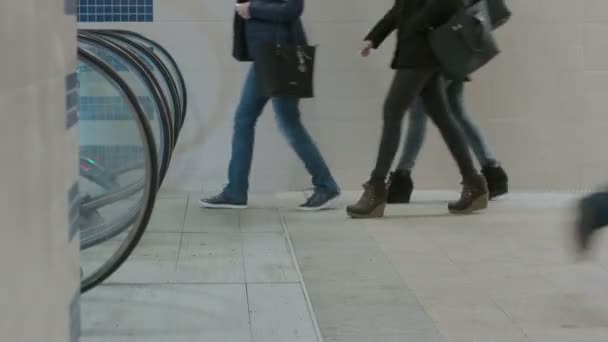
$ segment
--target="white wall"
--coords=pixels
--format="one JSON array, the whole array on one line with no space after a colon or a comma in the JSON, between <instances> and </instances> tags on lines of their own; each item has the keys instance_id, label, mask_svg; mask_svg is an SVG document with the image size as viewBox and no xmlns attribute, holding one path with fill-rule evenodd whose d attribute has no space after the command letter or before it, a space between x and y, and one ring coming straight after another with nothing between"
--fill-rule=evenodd
<instances>
[{"instance_id":1,"label":"white wall","mask_svg":"<svg viewBox=\"0 0 608 342\"><path fill-rule=\"evenodd\" d=\"M467 99L473 113L511 176L513 188L525 190L568 190L590 188L607 178L608 157L598 151L605 143L604 133L608 125L603 103L608 91L608 46L604 37L608 31L608 0L510 0L515 16L511 23L500 30L499 37L504 54L476 76L467 91ZM312 42L320 44L317 78L318 98L303 103L304 121L317 141L342 186L347 189L356 189L369 175L375 158L380 131L382 102L392 74L388 68L394 41L388 40L379 53L366 61L357 56L361 38L391 5L392 0L307 0L305 21ZM233 3L228 0L155 0L155 23L123 24L117 26L142 32L164 44L176 57L187 77L191 102L189 115L166 184L171 189L198 190L202 187L219 186L224 183L230 147L231 121L246 66L231 60L231 26ZM308 186L307 174L277 132L272 114L268 111L259 126L252 180L253 189L258 191L295 190ZM433 127L414 175L418 188L457 188L459 182L457 170ZM99 27L118 27L106 24Z\"/></svg>"},{"instance_id":2,"label":"white wall","mask_svg":"<svg viewBox=\"0 0 608 342\"><path fill-rule=\"evenodd\" d=\"M66 129L66 76L76 69L75 17L64 15L65 0L1 0L0 5L0 129L1 176L0 181L0 275L0 333L2 341L21 342L43 341L54 342L76 341L70 338L70 324L78 331L78 320L70 322L71 303L77 303L72 307L78 309L79 285L78 237L70 241L68 230L68 193L77 178L78 166L77 134L74 128Z\"/></svg>"}]
</instances>

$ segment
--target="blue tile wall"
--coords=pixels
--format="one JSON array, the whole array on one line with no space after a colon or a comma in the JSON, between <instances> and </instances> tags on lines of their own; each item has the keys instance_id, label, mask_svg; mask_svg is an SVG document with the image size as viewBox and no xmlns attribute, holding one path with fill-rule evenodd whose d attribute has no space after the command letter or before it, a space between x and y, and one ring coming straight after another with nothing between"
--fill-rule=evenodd
<instances>
[{"instance_id":1,"label":"blue tile wall","mask_svg":"<svg viewBox=\"0 0 608 342\"><path fill-rule=\"evenodd\" d=\"M134 114L128 106L127 102L121 97L117 96L79 96L78 100L79 104L79 121L86 121L94 120L101 121L109 121L114 120L119 121L134 120ZM150 97L139 97L139 101L145 114L150 120L154 119L155 108Z\"/></svg>"},{"instance_id":2,"label":"blue tile wall","mask_svg":"<svg viewBox=\"0 0 608 342\"><path fill-rule=\"evenodd\" d=\"M129 67L113 54L109 52L102 49L94 48L89 48L89 51L94 51L96 56L100 58L104 62L113 68L113 70L121 72L127 71L131 71L133 67ZM156 67L150 59L142 57L140 60L152 71L156 71ZM91 68L84 64L80 64L78 68L78 73L85 72L90 72Z\"/></svg>"},{"instance_id":3,"label":"blue tile wall","mask_svg":"<svg viewBox=\"0 0 608 342\"><path fill-rule=\"evenodd\" d=\"M153 0L78 0L78 21L83 22L153 22Z\"/></svg>"}]
</instances>

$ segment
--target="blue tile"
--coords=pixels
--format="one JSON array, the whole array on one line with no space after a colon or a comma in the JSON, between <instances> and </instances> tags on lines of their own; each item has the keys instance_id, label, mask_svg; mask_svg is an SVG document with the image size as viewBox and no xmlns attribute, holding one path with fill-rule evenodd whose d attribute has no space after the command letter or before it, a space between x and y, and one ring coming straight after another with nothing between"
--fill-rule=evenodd
<instances>
[{"instance_id":1,"label":"blue tile","mask_svg":"<svg viewBox=\"0 0 608 342\"><path fill-rule=\"evenodd\" d=\"M80 0L78 3L78 21L153 21L153 0Z\"/></svg>"}]
</instances>

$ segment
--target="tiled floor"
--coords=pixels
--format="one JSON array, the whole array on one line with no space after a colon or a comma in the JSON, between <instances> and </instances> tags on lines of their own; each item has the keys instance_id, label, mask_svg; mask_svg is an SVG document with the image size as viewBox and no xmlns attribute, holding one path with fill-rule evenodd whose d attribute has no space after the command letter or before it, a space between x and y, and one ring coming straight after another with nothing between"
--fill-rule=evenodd
<instances>
[{"instance_id":1,"label":"tiled floor","mask_svg":"<svg viewBox=\"0 0 608 342\"><path fill-rule=\"evenodd\" d=\"M83 341L124 342L131 341L182 342L232 341L281 342L287 341L318 342L317 331L290 246L285 236L278 209L254 209L243 211L205 211L198 207L198 197L186 195L160 195L151 223L140 244L126 263L104 284L82 298ZM115 246L109 245L96 247L83 255L83 260L105 254ZM269 201L263 197L254 199L254 203L264 208ZM301 194L291 197L295 204L301 199ZM273 200L269 202L285 202L285 198Z\"/></svg>"},{"instance_id":2,"label":"tiled floor","mask_svg":"<svg viewBox=\"0 0 608 342\"><path fill-rule=\"evenodd\" d=\"M131 258L104 286L95 289L83 298L83 319L84 341L160 341L164 342L237 341L426 342L606 342L608 334L608 239L600 240L594 260L586 263L574 263L569 247L572 197L565 195L514 195L493 203L486 213L463 217L447 215L445 202L456 194L441 192L416 193L412 205L389 208L386 218L381 220L348 220L342 210L303 214L291 209L305 198L303 194L254 197L252 209L241 211L210 211L198 209L197 195L161 195L147 234ZM343 204L353 200L356 193L344 194ZM299 265L293 261L292 245ZM322 336L318 338L316 316Z\"/></svg>"}]
</instances>

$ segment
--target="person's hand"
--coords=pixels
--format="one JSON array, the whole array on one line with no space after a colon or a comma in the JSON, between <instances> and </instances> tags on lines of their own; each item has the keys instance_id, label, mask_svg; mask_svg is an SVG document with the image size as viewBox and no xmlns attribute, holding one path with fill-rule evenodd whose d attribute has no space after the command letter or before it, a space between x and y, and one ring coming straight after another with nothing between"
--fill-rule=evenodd
<instances>
[{"instance_id":1,"label":"person's hand","mask_svg":"<svg viewBox=\"0 0 608 342\"><path fill-rule=\"evenodd\" d=\"M235 9L238 15L244 19L249 19L251 18L250 11L250 2L247 2L243 3L238 3L235 5Z\"/></svg>"},{"instance_id":2,"label":"person's hand","mask_svg":"<svg viewBox=\"0 0 608 342\"><path fill-rule=\"evenodd\" d=\"M363 45L360 52L361 56L366 57L367 57L370 55L371 51L373 48L373 44L371 41L367 41L367 40L363 42Z\"/></svg>"}]
</instances>

